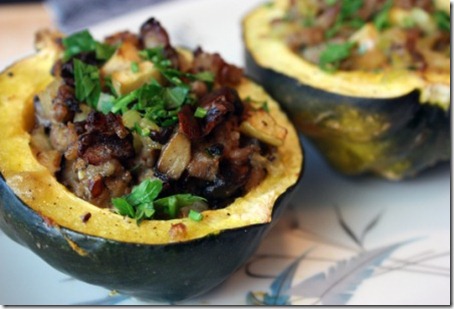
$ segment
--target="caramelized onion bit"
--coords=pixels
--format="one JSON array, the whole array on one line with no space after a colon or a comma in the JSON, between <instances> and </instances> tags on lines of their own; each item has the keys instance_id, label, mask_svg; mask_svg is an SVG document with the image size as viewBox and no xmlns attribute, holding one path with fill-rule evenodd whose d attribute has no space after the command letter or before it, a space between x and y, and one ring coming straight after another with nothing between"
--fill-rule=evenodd
<instances>
[{"instance_id":1,"label":"caramelized onion bit","mask_svg":"<svg viewBox=\"0 0 454 309\"><path fill-rule=\"evenodd\" d=\"M86 132L79 136L78 145L78 156L83 158L91 164L98 165L108 160L115 158L123 161L133 157L134 153L133 141L132 134L122 125L121 117L110 113L106 115L97 112L93 112L89 114L85 123L85 128Z\"/></svg>"}]
</instances>

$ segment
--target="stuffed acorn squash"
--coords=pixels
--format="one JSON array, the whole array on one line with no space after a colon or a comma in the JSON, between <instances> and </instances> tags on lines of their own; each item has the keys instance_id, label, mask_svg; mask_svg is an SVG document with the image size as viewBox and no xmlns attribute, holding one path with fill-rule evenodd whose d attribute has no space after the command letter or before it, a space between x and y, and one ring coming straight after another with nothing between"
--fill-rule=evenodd
<instances>
[{"instance_id":1,"label":"stuffed acorn squash","mask_svg":"<svg viewBox=\"0 0 454 309\"><path fill-rule=\"evenodd\" d=\"M414 175L437 162L450 160L450 14L448 1L386 1L364 0L347 1L275 0L254 9L243 19L243 34L246 50L246 69L273 97L285 107L303 134L308 136L335 169L347 174L374 173L389 179L400 179Z\"/></svg>"},{"instance_id":2,"label":"stuffed acorn squash","mask_svg":"<svg viewBox=\"0 0 454 309\"><path fill-rule=\"evenodd\" d=\"M260 87L243 76L242 70L225 62L219 55L205 52L199 48L193 52L173 47L165 30L154 18L143 23L139 33L121 32L108 37L102 42L96 41L86 30L64 38L57 33L41 32L37 38L37 54L8 67L0 77L0 227L12 239L29 248L55 268L81 280L143 299L176 301L199 295L221 283L250 257L267 231L282 211L302 172L302 151L296 131L279 107Z\"/></svg>"}]
</instances>

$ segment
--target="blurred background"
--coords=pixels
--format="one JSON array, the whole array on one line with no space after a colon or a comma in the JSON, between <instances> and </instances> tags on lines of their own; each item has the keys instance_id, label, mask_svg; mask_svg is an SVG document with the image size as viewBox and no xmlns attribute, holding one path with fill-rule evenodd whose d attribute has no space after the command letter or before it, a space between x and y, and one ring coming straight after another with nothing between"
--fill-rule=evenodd
<instances>
[{"instance_id":1,"label":"blurred background","mask_svg":"<svg viewBox=\"0 0 454 309\"><path fill-rule=\"evenodd\" d=\"M0 0L0 42L5 42L0 49L0 69L2 69L15 60L33 52L34 35L38 29L46 28L57 29L65 33L70 33L102 21L108 18L134 11L154 3L162 2L165 0L54 0Z\"/></svg>"},{"instance_id":2,"label":"blurred background","mask_svg":"<svg viewBox=\"0 0 454 309\"><path fill-rule=\"evenodd\" d=\"M33 50L34 34L37 28L53 27L53 23L49 13L45 8L44 1L23 1L0 0L0 32L0 41L4 42L0 50L0 69L2 69L14 59L26 54Z\"/></svg>"}]
</instances>

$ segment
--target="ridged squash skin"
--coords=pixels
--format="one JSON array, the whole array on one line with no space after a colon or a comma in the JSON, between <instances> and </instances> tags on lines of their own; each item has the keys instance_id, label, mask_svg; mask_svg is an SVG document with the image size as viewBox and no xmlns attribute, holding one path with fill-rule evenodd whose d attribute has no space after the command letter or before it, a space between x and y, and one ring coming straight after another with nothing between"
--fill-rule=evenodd
<instances>
[{"instance_id":1,"label":"ridged squash skin","mask_svg":"<svg viewBox=\"0 0 454 309\"><path fill-rule=\"evenodd\" d=\"M413 176L438 162L450 160L451 152L450 119L450 78L447 74L428 73L422 77L408 71L380 73L350 72L327 73L293 53L284 43L269 37L269 21L282 15L288 0L278 0L269 5L257 7L244 17L243 24L243 38L245 45L245 59L247 73L260 83L270 95L280 103L303 134L308 137L334 169L349 175L372 173L388 179L397 180Z\"/></svg>"},{"instance_id":2,"label":"ridged squash skin","mask_svg":"<svg viewBox=\"0 0 454 309\"><path fill-rule=\"evenodd\" d=\"M284 210L289 199L302 174L303 156L299 138L292 124L274 101L268 97L260 87L245 78L237 90L243 98L249 96L267 100L275 119L288 130L287 137L273 166L273 170L261 184L224 209L205 211L203 220L198 223L187 218L168 220L145 220L139 225L132 219L123 217L107 209L101 209L78 198L57 181L49 171L36 160L29 146L30 136L29 131L33 125L33 96L52 81L50 70L59 52L52 42L40 42L41 51L7 68L0 76L0 227L10 238L31 250L53 267L80 280L145 300L174 302L197 296L219 285L250 258L265 235ZM175 238L169 231L176 225L185 225L187 232ZM89 212L89 221L83 219Z\"/></svg>"},{"instance_id":3,"label":"ridged squash skin","mask_svg":"<svg viewBox=\"0 0 454 309\"><path fill-rule=\"evenodd\" d=\"M10 238L31 250L54 268L82 281L107 288L145 301L150 300L166 302L176 302L203 294L224 281L251 257L272 224L261 224L223 231L202 238L180 243L155 245L120 242L84 234L56 225L52 225L51 221L42 217L21 201L2 179L0 183L0 227ZM283 211L291 195L287 192L276 201L272 219L274 223Z\"/></svg>"}]
</instances>

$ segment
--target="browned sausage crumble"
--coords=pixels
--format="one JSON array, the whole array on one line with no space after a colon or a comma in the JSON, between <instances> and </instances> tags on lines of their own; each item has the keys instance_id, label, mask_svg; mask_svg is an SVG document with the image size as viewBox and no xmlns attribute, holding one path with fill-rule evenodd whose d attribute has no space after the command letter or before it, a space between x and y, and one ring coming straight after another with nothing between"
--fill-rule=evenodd
<instances>
[{"instance_id":1,"label":"browned sausage crumble","mask_svg":"<svg viewBox=\"0 0 454 309\"><path fill-rule=\"evenodd\" d=\"M103 42L96 42L86 30L61 40L62 56L51 70L55 79L34 101L36 120L32 135L32 147L39 161L55 174L58 180L79 197L99 207L112 208L116 198L119 205L125 201L137 204L145 218L162 219L187 216L191 210L197 212L224 207L259 184L267 175L266 163L273 159L277 144L254 136L254 130L241 130L241 124L257 114L272 118L266 110L266 102L255 102L249 98L242 100L235 88L243 79L243 70L228 63L217 53L209 53L199 48L192 52L178 50L171 45L167 31L152 17L140 27L139 33L120 32L105 38ZM163 186L154 198L177 197L166 201L166 205L174 205L181 197L196 196L174 211L150 211L150 199L146 207L137 197L144 193L152 195L153 188L144 185L133 194L133 189L146 181L158 179Z\"/></svg>"},{"instance_id":2,"label":"browned sausage crumble","mask_svg":"<svg viewBox=\"0 0 454 309\"><path fill-rule=\"evenodd\" d=\"M310 1L306 0L289 0L284 16L271 20L273 34L283 40L289 47L293 51L309 62L319 65L323 70L330 71L342 70L347 71L359 70L372 72L385 70L389 68L396 70L400 69L418 71L430 70L444 72L449 72L450 44L450 18L449 13L438 8L435 0L353 0L347 1L333 0Z\"/></svg>"}]
</instances>

